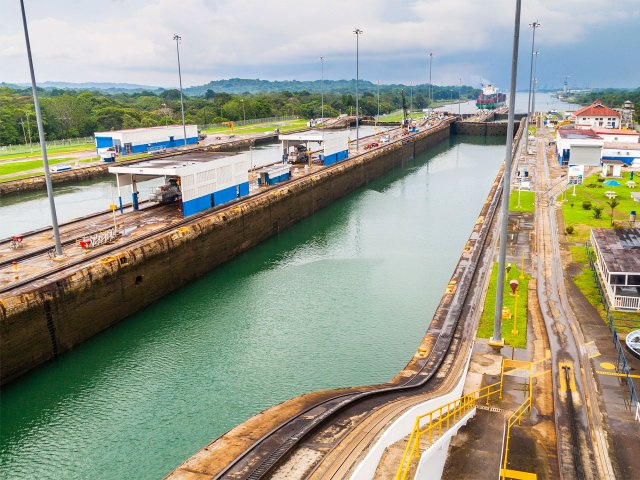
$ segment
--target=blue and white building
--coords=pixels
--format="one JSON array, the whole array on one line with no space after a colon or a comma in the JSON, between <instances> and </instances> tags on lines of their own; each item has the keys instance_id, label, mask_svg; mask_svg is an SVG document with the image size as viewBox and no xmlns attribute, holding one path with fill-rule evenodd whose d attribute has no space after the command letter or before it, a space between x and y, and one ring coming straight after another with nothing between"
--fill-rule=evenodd
<instances>
[{"instance_id":1,"label":"blue and white building","mask_svg":"<svg viewBox=\"0 0 640 480\"><path fill-rule=\"evenodd\" d=\"M249 159L243 156L232 156L220 158L190 158L185 160L178 156L174 157L155 159L127 165L109 167L109 172L116 174L119 201L122 209L121 187L131 185L133 209L137 209L139 193L137 187L138 182L164 177L166 185L177 185L182 212L185 217L228 202L249 194Z\"/></svg>"},{"instance_id":2,"label":"blue and white building","mask_svg":"<svg viewBox=\"0 0 640 480\"><path fill-rule=\"evenodd\" d=\"M96 149L98 156L112 148L118 155L125 155L157 151L169 148L184 146L184 130L182 125L172 125L168 126L162 126L110 131L106 132L95 132ZM198 139L198 131L196 125L186 125L187 145L192 145L197 143Z\"/></svg>"}]
</instances>

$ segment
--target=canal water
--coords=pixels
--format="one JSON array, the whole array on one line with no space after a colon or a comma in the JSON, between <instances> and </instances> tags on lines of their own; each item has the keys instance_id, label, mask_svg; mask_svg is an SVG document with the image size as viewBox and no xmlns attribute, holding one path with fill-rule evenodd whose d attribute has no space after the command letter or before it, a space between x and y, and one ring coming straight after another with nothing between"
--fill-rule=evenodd
<instances>
[{"instance_id":1,"label":"canal water","mask_svg":"<svg viewBox=\"0 0 640 480\"><path fill-rule=\"evenodd\" d=\"M67 222L75 218L100 211L108 210L110 204L117 204L118 196L114 174L97 180L79 182L54 187L57 216L60 223ZM46 191L35 191L0 197L0 239L52 225ZM281 161L281 143L274 143L258 146L250 150L242 150L237 154L247 156L253 169ZM163 183L164 179L155 179L137 184L142 199L146 199L152 188ZM355 129L330 131L324 132L327 137L355 138ZM371 126L361 126L360 131L361 138L388 129L385 127L375 128ZM122 187L121 194L125 203L131 202L131 187Z\"/></svg>"},{"instance_id":2,"label":"canal water","mask_svg":"<svg viewBox=\"0 0 640 480\"><path fill-rule=\"evenodd\" d=\"M546 112L551 110L555 110L560 112L575 111L582 106L565 102L548 92L537 92L535 98L535 110L539 112ZM462 103L458 110L458 104L442 105L444 106L434 109L438 111L444 111L456 113L460 110L460 113L476 113L480 110L476 106L474 100ZM528 91L517 91L516 96L515 113L527 113L527 105L529 98ZM508 94L508 90L502 89L501 91ZM508 107L508 97L506 104Z\"/></svg>"},{"instance_id":3,"label":"canal water","mask_svg":"<svg viewBox=\"0 0 640 480\"><path fill-rule=\"evenodd\" d=\"M216 437L260 411L299 394L316 390L388 381L407 363L419 345L500 165L504 152L504 139L463 137L449 139L423 154L219 268L2 389L0 452L1 477L16 479L158 479Z\"/></svg>"}]
</instances>

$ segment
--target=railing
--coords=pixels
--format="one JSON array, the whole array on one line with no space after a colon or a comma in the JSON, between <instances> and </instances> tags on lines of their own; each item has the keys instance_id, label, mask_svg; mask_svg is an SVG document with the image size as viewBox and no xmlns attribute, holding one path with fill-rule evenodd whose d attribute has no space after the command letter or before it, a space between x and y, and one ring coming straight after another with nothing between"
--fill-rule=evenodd
<instances>
[{"instance_id":1,"label":"railing","mask_svg":"<svg viewBox=\"0 0 640 480\"><path fill-rule=\"evenodd\" d=\"M609 329L612 333L613 342L618 354L616 372L622 373L625 378L627 387L629 391L629 400L632 408L635 401L636 409L635 418L640 422L640 403L635 385L632 377L630 368L627 362L623 346L620 341L616 327L615 320L610 311L609 304L606 297L606 293L604 289L594 261L594 254L588 244L585 245L592 270L593 276L600 295L600 300L604 307L608 322Z\"/></svg>"},{"instance_id":2,"label":"railing","mask_svg":"<svg viewBox=\"0 0 640 480\"><path fill-rule=\"evenodd\" d=\"M0 153L12 154L17 153L29 153L33 150L33 153L40 153L40 147L37 138L30 144L23 144L0 146ZM95 140L93 136L88 137L82 137L78 138L54 140L46 141L47 148L59 146L70 146L90 144L95 144Z\"/></svg>"},{"instance_id":3,"label":"railing","mask_svg":"<svg viewBox=\"0 0 640 480\"><path fill-rule=\"evenodd\" d=\"M618 295L614 295L614 303L616 308L631 309L636 309L634 310L640 309L640 297L622 296Z\"/></svg>"},{"instance_id":4,"label":"railing","mask_svg":"<svg viewBox=\"0 0 640 480\"><path fill-rule=\"evenodd\" d=\"M411 434L395 477L396 480L405 480L411 469L414 459L420 457L420 443L423 436L427 435L429 445L433 440L434 432L440 435L454 425L468 413L476 407L479 400L485 399L488 405L491 396L496 394L501 395L502 389L502 382L497 382L465 395L458 399L417 417ZM420 426L422 422L426 422L424 426Z\"/></svg>"},{"instance_id":5,"label":"railing","mask_svg":"<svg viewBox=\"0 0 640 480\"><path fill-rule=\"evenodd\" d=\"M532 473L518 471L516 470L507 469L508 464L509 446L511 428L515 425L516 421L520 425L522 416L531 409L532 399L530 395L513 413L506 422L506 430L503 461L500 476L501 479L512 478L520 479L521 478L536 478L536 475Z\"/></svg>"}]
</instances>

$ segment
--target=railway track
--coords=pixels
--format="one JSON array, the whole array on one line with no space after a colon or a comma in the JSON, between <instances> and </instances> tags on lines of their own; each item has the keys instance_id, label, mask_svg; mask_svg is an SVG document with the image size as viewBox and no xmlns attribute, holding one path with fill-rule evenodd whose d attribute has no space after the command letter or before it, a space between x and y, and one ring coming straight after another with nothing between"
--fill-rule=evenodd
<instances>
[{"instance_id":1,"label":"railway track","mask_svg":"<svg viewBox=\"0 0 640 480\"><path fill-rule=\"evenodd\" d=\"M413 393L421 393L442 382L435 377L442 367L445 358L455 359L465 347L469 329L461 329L460 319L470 307L466 302L495 217L502 191L502 169L496 179L465 250L456 267L452 280L455 287L454 292L448 292L442 299L427 333L434 341L433 346L425 357L412 360L411 368L415 373L409 378L398 384L386 385L371 389L337 394L314 403L264 435L221 470L215 474L214 479L238 479L255 480L269 477L301 443L324 425L341 415L348 409L366 402L370 408ZM461 367L451 361L444 380Z\"/></svg>"}]
</instances>

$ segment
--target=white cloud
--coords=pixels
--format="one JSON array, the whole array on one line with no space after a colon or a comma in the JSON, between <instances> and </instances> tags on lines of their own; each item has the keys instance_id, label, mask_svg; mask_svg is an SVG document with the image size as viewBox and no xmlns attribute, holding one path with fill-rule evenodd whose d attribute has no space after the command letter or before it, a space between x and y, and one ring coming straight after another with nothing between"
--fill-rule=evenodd
<instances>
[{"instance_id":1,"label":"white cloud","mask_svg":"<svg viewBox=\"0 0 640 480\"><path fill-rule=\"evenodd\" d=\"M129 1L25 0L37 75L40 80L136 82L157 85L175 85L175 43L171 40L174 33L182 35L181 55L185 84L193 84L230 75L226 72L269 71L272 78L299 78L320 55L326 55L328 78L352 77L355 37L351 31L356 26L364 30L360 43L364 74L385 73L384 65L406 60L410 70L424 69L427 51L434 51L441 79L483 75L482 59L500 49L511 48L515 0L408 0L404 2L386 0L324 0L313 2L298 2L291 0L133 0ZM577 48L585 48L597 41L590 32L603 25L629 29L640 16L640 1L619 0L615 8L600 0L539 0L523 3L521 38L522 46L530 42L529 22L538 19L543 25L536 38L541 50L573 45ZM24 81L28 79L19 10L15 5L3 9L5 14L0 22L1 81ZM387 68L385 82L403 79L403 72Z\"/></svg>"}]
</instances>

